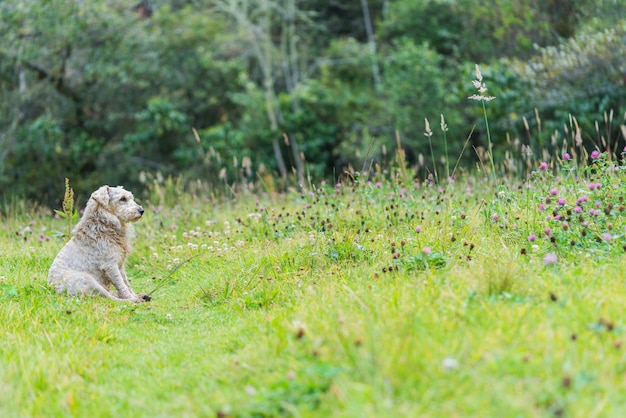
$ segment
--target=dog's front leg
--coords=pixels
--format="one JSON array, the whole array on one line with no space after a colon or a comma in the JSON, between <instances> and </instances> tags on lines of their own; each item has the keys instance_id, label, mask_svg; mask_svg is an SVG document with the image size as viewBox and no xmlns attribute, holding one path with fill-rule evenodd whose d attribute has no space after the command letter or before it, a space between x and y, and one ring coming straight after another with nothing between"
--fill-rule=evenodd
<instances>
[{"instance_id":1,"label":"dog's front leg","mask_svg":"<svg viewBox=\"0 0 626 418\"><path fill-rule=\"evenodd\" d=\"M124 264L122 264L119 269L124 282L130 290L135 296L137 298L141 300L142 301L150 301L151 299L150 295L146 294L135 294L130 285L129 279L128 278L126 274Z\"/></svg>"},{"instance_id":2,"label":"dog's front leg","mask_svg":"<svg viewBox=\"0 0 626 418\"><path fill-rule=\"evenodd\" d=\"M131 288L130 283L126 274L124 265L122 264L119 268L119 270L124 282L129 289L131 289L131 291L132 293L132 288Z\"/></svg>"},{"instance_id":3,"label":"dog's front leg","mask_svg":"<svg viewBox=\"0 0 626 418\"><path fill-rule=\"evenodd\" d=\"M110 281L118 291L121 299L137 301L139 298L132 290L124 274L120 270L116 264L112 263L105 266L104 269L104 273Z\"/></svg>"}]
</instances>

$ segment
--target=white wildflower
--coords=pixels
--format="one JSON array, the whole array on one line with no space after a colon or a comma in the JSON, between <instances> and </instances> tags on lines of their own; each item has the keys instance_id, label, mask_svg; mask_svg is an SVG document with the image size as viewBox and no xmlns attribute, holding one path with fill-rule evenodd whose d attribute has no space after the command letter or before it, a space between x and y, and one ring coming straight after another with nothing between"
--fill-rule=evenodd
<instances>
[{"instance_id":1,"label":"white wildflower","mask_svg":"<svg viewBox=\"0 0 626 418\"><path fill-rule=\"evenodd\" d=\"M442 365L445 370L452 370L458 368L458 361L454 358L453 358L447 357L449 358L445 358L442 362Z\"/></svg>"},{"instance_id":2,"label":"white wildflower","mask_svg":"<svg viewBox=\"0 0 626 418\"><path fill-rule=\"evenodd\" d=\"M487 89L486 85L483 81L482 74L478 65L476 63L475 67L476 77L478 79L472 81L473 86L477 89L478 93L468 97L470 100L483 101L490 101L496 98L494 96L490 96L486 95Z\"/></svg>"}]
</instances>

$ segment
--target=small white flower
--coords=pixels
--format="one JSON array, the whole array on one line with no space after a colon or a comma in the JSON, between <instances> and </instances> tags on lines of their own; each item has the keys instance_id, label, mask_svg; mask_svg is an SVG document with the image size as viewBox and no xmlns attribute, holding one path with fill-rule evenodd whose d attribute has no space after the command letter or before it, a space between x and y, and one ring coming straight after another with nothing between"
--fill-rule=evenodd
<instances>
[{"instance_id":1,"label":"small white flower","mask_svg":"<svg viewBox=\"0 0 626 418\"><path fill-rule=\"evenodd\" d=\"M443 360L442 365L445 370L452 370L458 368L458 362L456 359L448 357Z\"/></svg>"}]
</instances>

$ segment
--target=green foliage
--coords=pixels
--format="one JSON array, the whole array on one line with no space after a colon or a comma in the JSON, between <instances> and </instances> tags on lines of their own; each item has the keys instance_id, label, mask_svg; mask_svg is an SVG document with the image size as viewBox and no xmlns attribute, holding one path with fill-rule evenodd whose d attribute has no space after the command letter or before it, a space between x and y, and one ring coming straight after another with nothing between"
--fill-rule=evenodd
<instances>
[{"instance_id":1,"label":"green foliage","mask_svg":"<svg viewBox=\"0 0 626 418\"><path fill-rule=\"evenodd\" d=\"M443 268L447 264L447 260L444 254L438 253L422 253L406 258L403 263L403 267L410 271L415 271L413 270L421 271L431 269L436 269Z\"/></svg>"},{"instance_id":2,"label":"green foliage","mask_svg":"<svg viewBox=\"0 0 626 418\"><path fill-rule=\"evenodd\" d=\"M64 175L73 176L81 188L95 166L97 157L103 146L103 141L79 135L75 137L64 131L58 120L45 116L35 119L32 124L17 129L14 133L14 142L6 152L3 164L4 170L0 178L1 184L18 186L26 196L37 196L39 201L52 204L57 187L63 183Z\"/></svg>"},{"instance_id":3,"label":"green foliage","mask_svg":"<svg viewBox=\"0 0 626 418\"><path fill-rule=\"evenodd\" d=\"M51 199L50 193L66 177L73 177L77 193L87 193L103 182L137 185L139 173L144 169L183 172L187 161L171 158L191 134L190 124L200 127L222 121L233 108L226 94L236 91L238 68L232 63L220 63L206 38L217 35L221 23L186 6L175 11L162 7L149 19L142 20L125 2L107 3L88 1L79 3L53 2L46 7L26 3L15 6L2 5L9 17L6 23L21 27L22 36L14 36L15 31L4 32L0 54L15 65L0 74L1 84L22 112L8 112L2 122L11 128L3 134L5 149L0 173L3 189L9 184L17 185L12 189L24 196L42 200ZM39 165L29 164L29 160L41 160ZM200 78L204 89L197 89Z\"/></svg>"},{"instance_id":4,"label":"green foliage","mask_svg":"<svg viewBox=\"0 0 626 418\"><path fill-rule=\"evenodd\" d=\"M399 0L390 4L388 16L381 25L381 31L384 39L408 38L419 44L425 42L432 46L438 53L454 59L452 62L466 61L479 63L502 56L519 56L525 58L532 54L535 43L542 46L552 44L556 41L552 34L552 24L571 15L567 8L554 6L548 1L527 0L514 2L498 0L487 3L479 0L460 0L456 1L442 0Z\"/></svg>"},{"instance_id":5,"label":"green foliage","mask_svg":"<svg viewBox=\"0 0 626 418\"><path fill-rule=\"evenodd\" d=\"M189 135L186 115L175 109L174 105L167 99L156 97L150 99L147 104L146 109L136 113L135 117L137 121L136 132L127 134L122 141L122 146L126 154L156 161L161 158L171 162L173 152L180 148L178 143L185 135Z\"/></svg>"},{"instance_id":6,"label":"green foliage","mask_svg":"<svg viewBox=\"0 0 626 418\"><path fill-rule=\"evenodd\" d=\"M539 50L538 55L527 61L516 59L505 59L487 68L486 73L499 105L490 109L496 122L492 127L501 145L506 136L517 138L528 144L537 155L544 149L562 147L563 143L574 143L583 141L588 149L596 147L614 152L621 135L619 126L623 123L623 110L626 105L626 95L620 87L623 83L620 55L624 53L625 29L623 23L603 32L589 33L583 32L557 47L550 47ZM597 123L603 126L599 131Z\"/></svg>"},{"instance_id":7,"label":"green foliage","mask_svg":"<svg viewBox=\"0 0 626 418\"><path fill-rule=\"evenodd\" d=\"M463 136L462 118L458 111L460 98L455 93L455 88L448 82L451 78L446 70L442 70L442 57L425 44L420 46L411 41L406 40L398 43L389 53L384 65L385 82L384 87L385 96L384 100L387 105L386 112L391 119L394 127L399 132L403 143L409 150L421 150L425 155L428 148L428 139L425 135L424 118L432 122L433 126L437 126L441 115L444 114L450 131L448 135L455 139L453 147L450 151L453 155L458 155L462 143L457 139ZM444 140L435 141L434 150L437 155L443 155ZM391 148L394 144L388 142L387 146Z\"/></svg>"},{"instance_id":8,"label":"green foliage","mask_svg":"<svg viewBox=\"0 0 626 418\"><path fill-rule=\"evenodd\" d=\"M350 112L347 108L352 100L349 96L344 96L345 91L338 91L313 80L300 88L292 96L282 95L280 99L281 105L284 109L284 131L298 140L300 151L304 154L309 172L313 178L323 178L329 167L333 167L338 157L336 149L337 144L341 142L342 133L349 129L348 121L344 119ZM289 111L294 105L294 101L297 101L297 110Z\"/></svg>"},{"instance_id":9,"label":"green foliage","mask_svg":"<svg viewBox=\"0 0 626 418\"><path fill-rule=\"evenodd\" d=\"M380 29L382 38L390 41L400 38L410 39L417 44L427 44L441 55L457 56L460 51L460 45L463 41L463 18L468 15L459 10L461 6L458 2L446 1L421 0L415 1L399 0L390 4L387 17L380 25Z\"/></svg>"},{"instance_id":10,"label":"green foliage","mask_svg":"<svg viewBox=\"0 0 626 418\"><path fill-rule=\"evenodd\" d=\"M553 145L554 131L575 125L570 116L575 117L586 147L616 145L620 119L605 133L595 132L595 121L623 114L623 26L624 3L619 1L561 0L540 1L414 0L347 2L252 0L150 2L150 14L121 0L75 2L0 2L0 175L0 186L8 201L13 194L58 207L63 178L71 177L79 198L103 183L120 184L139 189L141 173L182 176L188 188L198 179L219 189L263 177L268 190L295 184L289 174L299 170L302 157L310 180L341 176L347 167L362 167L365 160L386 165L395 157L389 151L401 140L408 166L423 168L420 177L441 167L441 161L423 161L431 146L424 135L424 118L435 128L443 114L449 129L444 138L433 128L432 153L458 155L464 147L480 149L488 143L478 110L465 101L472 92L469 82L475 63L480 64L498 104L490 113L494 154L503 153L509 141L526 141L538 153ZM280 171L280 181L270 185L268 178ZM365 16L371 16L372 32L369 36ZM469 155L463 155L461 165L472 162ZM543 131L537 138L526 131Z\"/></svg>"}]
</instances>

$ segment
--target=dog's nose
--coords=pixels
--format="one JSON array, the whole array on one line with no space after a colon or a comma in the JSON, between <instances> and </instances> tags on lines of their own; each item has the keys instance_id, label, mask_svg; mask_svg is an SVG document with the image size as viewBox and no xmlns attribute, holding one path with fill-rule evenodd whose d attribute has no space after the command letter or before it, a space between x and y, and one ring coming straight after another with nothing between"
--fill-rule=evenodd
<instances>
[{"instance_id":1,"label":"dog's nose","mask_svg":"<svg viewBox=\"0 0 626 418\"><path fill-rule=\"evenodd\" d=\"M140 206L138 210L141 216L144 212L144 209Z\"/></svg>"}]
</instances>

